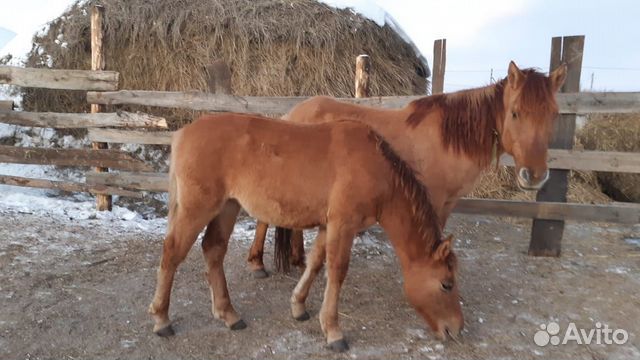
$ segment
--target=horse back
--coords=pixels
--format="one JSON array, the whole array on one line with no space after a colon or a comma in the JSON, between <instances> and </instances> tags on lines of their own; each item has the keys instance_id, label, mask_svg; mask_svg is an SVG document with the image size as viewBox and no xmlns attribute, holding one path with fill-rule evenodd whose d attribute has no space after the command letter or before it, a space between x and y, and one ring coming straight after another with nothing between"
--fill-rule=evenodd
<instances>
[{"instance_id":1,"label":"horse back","mask_svg":"<svg viewBox=\"0 0 640 360\"><path fill-rule=\"evenodd\" d=\"M344 192L339 195L344 198L365 197L367 201L374 197L366 192L380 191L380 156L376 156L376 144L369 127L360 123L346 121L309 125L303 125L251 115L231 114L205 115L176 133L173 141L174 161L174 172L182 184L201 189L204 194L223 190L228 198L235 198L250 214L266 221L298 228L321 224L326 220L329 204L336 192ZM294 219L290 216L292 212L300 214Z\"/></svg>"}]
</instances>

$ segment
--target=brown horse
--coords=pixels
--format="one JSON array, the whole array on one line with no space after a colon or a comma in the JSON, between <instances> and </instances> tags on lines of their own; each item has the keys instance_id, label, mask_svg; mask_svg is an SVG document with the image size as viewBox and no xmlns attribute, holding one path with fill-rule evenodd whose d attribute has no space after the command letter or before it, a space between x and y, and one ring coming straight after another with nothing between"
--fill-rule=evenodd
<instances>
[{"instance_id":1,"label":"brown horse","mask_svg":"<svg viewBox=\"0 0 640 360\"><path fill-rule=\"evenodd\" d=\"M367 125L350 121L311 125L303 125L243 114L207 115L175 133L172 143L169 216L168 228L157 278L157 288L149 310L155 321L154 332L161 336L173 334L168 315L171 288L176 269L186 256L201 230L206 226L202 247L208 271L207 277L211 290L213 315L233 330L247 327L231 305L223 265L229 238L241 206L253 216L281 226L296 228L321 227L307 268L293 293L291 303L292 315L299 320L309 319L305 303L311 284L326 259L328 279L319 316L321 327L331 348L340 351L348 349L337 321L339 291L346 276L354 234L378 221L387 232L396 251L404 276L404 289L409 302L440 337L456 336L464 325L456 279L456 258L451 248L451 237L442 240L438 218L429 200L429 194L412 170L392 149L390 145Z\"/></svg>"},{"instance_id":2,"label":"brown horse","mask_svg":"<svg viewBox=\"0 0 640 360\"><path fill-rule=\"evenodd\" d=\"M314 97L297 105L284 118L295 123L321 123L344 119L353 120L367 124L384 137L417 172L419 179L429 188L433 205L444 227L446 221L459 198L469 193L483 170L496 158L505 152L514 157L518 185L524 189L538 190L546 181L549 173L546 164L548 143L558 109L554 95L562 85L566 76L566 66L561 66L548 77L532 69L521 70L511 61L507 78L489 86L446 94L433 95L416 100L399 110L381 109L340 102L328 97ZM288 266L290 257L292 265L304 265L304 250L301 231L293 230L292 240L276 235L275 265ZM259 222L255 239L248 258L249 266L257 278L267 276L262 257L267 223Z\"/></svg>"}]
</instances>

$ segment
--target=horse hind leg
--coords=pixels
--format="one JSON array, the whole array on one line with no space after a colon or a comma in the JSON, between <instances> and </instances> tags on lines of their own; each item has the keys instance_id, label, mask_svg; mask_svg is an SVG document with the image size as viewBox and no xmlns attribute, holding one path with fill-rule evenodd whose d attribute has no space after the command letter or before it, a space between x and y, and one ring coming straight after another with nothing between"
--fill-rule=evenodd
<instances>
[{"instance_id":1,"label":"horse hind leg","mask_svg":"<svg viewBox=\"0 0 640 360\"><path fill-rule=\"evenodd\" d=\"M229 296L226 279L224 271L223 262L227 251L229 238L233 230L240 207L238 203L234 200L229 200L223 207L222 211L208 224L202 243L202 248L204 257L207 267L207 280L210 287L212 303L212 312L215 318L223 320L226 326L233 330L238 330L246 328L246 324L239 316L233 307Z\"/></svg>"},{"instance_id":2,"label":"horse hind leg","mask_svg":"<svg viewBox=\"0 0 640 360\"><path fill-rule=\"evenodd\" d=\"M252 272L255 278L265 278L269 275L265 268L263 260L264 245L268 228L268 224L264 222L258 220L257 222L254 240L249 253L248 260L249 268Z\"/></svg>"},{"instance_id":3,"label":"horse hind leg","mask_svg":"<svg viewBox=\"0 0 640 360\"><path fill-rule=\"evenodd\" d=\"M303 230L299 229L293 229L291 235L291 265L296 266L302 269L306 268L305 267L305 252L304 245Z\"/></svg>"},{"instance_id":4,"label":"horse hind leg","mask_svg":"<svg viewBox=\"0 0 640 360\"><path fill-rule=\"evenodd\" d=\"M149 307L149 311L155 322L153 330L158 336L168 336L174 334L168 314L171 291L175 273L179 265L185 258L196 240L199 233L210 219L215 215L215 211L210 208L193 204L186 208L180 204L171 216L168 226L168 231L163 244L163 249L159 267L157 273L157 283L154 298Z\"/></svg>"},{"instance_id":5,"label":"horse hind leg","mask_svg":"<svg viewBox=\"0 0 640 360\"><path fill-rule=\"evenodd\" d=\"M312 283L322 268L324 263L326 253L325 248L326 230L322 226L318 231L318 233L306 267L302 275L293 292L291 299L291 308L292 316L299 321L309 320L310 316L306 309L305 303L309 293Z\"/></svg>"}]
</instances>

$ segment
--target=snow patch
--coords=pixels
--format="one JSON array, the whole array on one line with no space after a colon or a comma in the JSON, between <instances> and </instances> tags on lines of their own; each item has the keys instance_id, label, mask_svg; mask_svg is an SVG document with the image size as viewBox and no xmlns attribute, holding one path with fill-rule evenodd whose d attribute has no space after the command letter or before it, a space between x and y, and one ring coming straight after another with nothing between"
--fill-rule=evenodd
<instances>
[{"instance_id":1,"label":"snow patch","mask_svg":"<svg viewBox=\"0 0 640 360\"><path fill-rule=\"evenodd\" d=\"M614 266L606 269L605 272L609 273L622 274L628 274L629 272L629 268L624 267L620 266Z\"/></svg>"}]
</instances>

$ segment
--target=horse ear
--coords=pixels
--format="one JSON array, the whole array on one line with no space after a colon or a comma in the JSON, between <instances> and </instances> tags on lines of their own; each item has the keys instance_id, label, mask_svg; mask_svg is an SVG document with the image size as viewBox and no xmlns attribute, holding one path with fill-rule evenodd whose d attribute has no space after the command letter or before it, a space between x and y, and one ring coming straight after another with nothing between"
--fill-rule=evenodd
<instances>
[{"instance_id":1,"label":"horse ear","mask_svg":"<svg viewBox=\"0 0 640 360\"><path fill-rule=\"evenodd\" d=\"M525 76L515 63L514 61L511 61L509 65L508 72L508 82L511 87L515 90L521 87L523 83Z\"/></svg>"},{"instance_id":2,"label":"horse ear","mask_svg":"<svg viewBox=\"0 0 640 360\"><path fill-rule=\"evenodd\" d=\"M434 259L437 260L443 260L447 258L449 256L451 249L453 239L453 235L451 234L445 238L441 243L436 250L434 254Z\"/></svg>"},{"instance_id":3,"label":"horse ear","mask_svg":"<svg viewBox=\"0 0 640 360\"><path fill-rule=\"evenodd\" d=\"M567 65L563 63L562 65L561 65L549 75L551 82L553 91L556 92L561 88L564 83L565 80L567 75Z\"/></svg>"}]
</instances>

